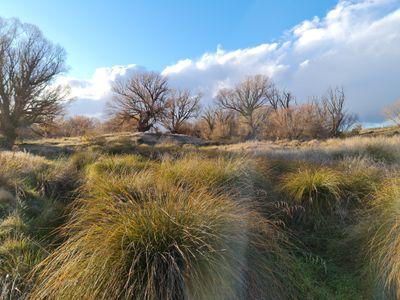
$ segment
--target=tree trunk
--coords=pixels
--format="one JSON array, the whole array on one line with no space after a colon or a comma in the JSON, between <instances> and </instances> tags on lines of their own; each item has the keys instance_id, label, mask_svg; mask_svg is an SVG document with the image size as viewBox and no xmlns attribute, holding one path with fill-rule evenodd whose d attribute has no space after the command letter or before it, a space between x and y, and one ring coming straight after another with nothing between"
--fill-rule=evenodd
<instances>
[{"instance_id":1,"label":"tree trunk","mask_svg":"<svg viewBox=\"0 0 400 300\"><path fill-rule=\"evenodd\" d=\"M137 126L137 131L140 132L145 132L151 129L152 125L150 123L150 125L146 122L139 122Z\"/></svg>"},{"instance_id":2,"label":"tree trunk","mask_svg":"<svg viewBox=\"0 0 400 300\"><path fill-rule=\"evenodd\" d=\"M10 126L5 126L2 132L4 137L3 147L9 150L11 150L13 147L15 143L17 136L16 130L14 127Z\"/></svg>"},{"instance_id":3,"label":"tree trunk","mask_svg":"<svg viewBox=\"0 0 400 300\"><path fill-rule=\"evenodd\" d=\"M254 120L253 116L252 114L248 116L247 119L250 130L250 132L248 136L249 139L255 139L257 134L257 127Z\"/></svg>"}]
</instances>

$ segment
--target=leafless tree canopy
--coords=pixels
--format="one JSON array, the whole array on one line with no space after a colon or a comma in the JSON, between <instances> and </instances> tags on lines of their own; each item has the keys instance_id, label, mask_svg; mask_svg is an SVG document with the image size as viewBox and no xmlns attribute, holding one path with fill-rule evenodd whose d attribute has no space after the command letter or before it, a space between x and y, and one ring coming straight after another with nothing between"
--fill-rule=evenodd
<instances>
[{"instance_id":1,"label":"leafless tree canopy","mask_svg":"<svg viewBox=\"0 0 400 300\"><path fill-rule=\"evenodd\" d=\"M142 132L149 131L162 116L165 109L169 90L166 78L157 73L151 72L134 74L130 79L117 80L113 86L114 97L112 102L109 105L109 109L111 113L116 115L122 120L136 119L137 123L137 131Z\"/></svg>"},{"instance_id":2,"label":"leafless tree canopy","mask_svg":"<svg viewBox=\"0 0 400 300\"><path fill-rule=\"evenodd\" d=\"M271 107L274 111L276 111L280 108L287 109L291 108L290 107L295 101L294 95L289 91L285 90L281 91L277 88L274 86L272 86L267 96L268 97L268 101Z\"/></svg>"},{"instance_id":3,"label":"leafless tree canopy","mask_svg":"<svg viewBox=\"0 0 400 300\"><path fill-rule=\"evenodd\" d=\"M384 113L389 120L393 122L398 126L400 126L400 100L397 100L397 101L390 105L385 108L384 109Z\"/></svg>"},{"instance_id":4,"label":"leafless tree canopy","mask_svg":"<svg viewBox=\"0 0 400 300\"><path fill-rule=\"evenodd\" d=\"M328 127L330 132L330 136L338 136L344 131L350 128L355 122L357 118L353 115L349 114L346 110L344 106L345 102L345 94L343 88L335 87L337 88L329 88L326 94L322 96L321 103L321 112L324 116L327 122Z\"/></svg>"},{"instance_id":5,"label":"leafless tree canopy","mask_svg":"<svg viewBox=\"0 0 400 300\"><path fill-rule=\"evenodd\" d=\"M201 116L201 120L204 122L206 129L206 135L209 137L215 129L217 121L217 115L215 107L209 106L205 108Z\"/></svg>"},{"instance_id":6,"label":"leafless tree canopy","mask_svg":"<svg viewBox=\"0 0 400 300\"><path fill-rule=\"evenodd\" d=\"M257 127L257 122L255 114L257 110L264 106L268 101L272 85L268 77L257 75L249 78L238 84L232 89L224 89L220 90L217 96L217 102L220 107L235 111L245 118L246 121L251 130L251 134L253 137L256 133Z\"/></svg>"},{"instance_id":7,"label":"leafless tree canopy","mask_svg":"<svg viewBox=\"0 0 400 300\"><path fill-rule=\"evenodd\" d=\"M5 139L5 147L12 147L18 134L18 129L36 124L44 124L51 121L61 112L62 108L61 104L66 95L66 90L60 87L51 87L54 78L64 70L65 52L62 48L46 40L39 29L33 25L23 24L16 20L8 20L0 19L0 129Z\"/></svg>"},{"instance_id":8,"label":"leafless tree canopy","mask_svg":"<svg viewBox=\"0 0 400 300\"><path fill-rule=\"evenodd\" d=\"M94 118L92 118L85 116L75 116L63 121L60 125L63 135L68 137L75 136L83 136L92 132L95 131L96 127L100 127L100 121Z\"/></svg>"},{"instance_id":9,"label":"leafless tree canopy","mask_svg":"<svg viewBox=\"0 0 400 300\"><path fill-rule=\"evenodd\" d=\"M167 102L165 111L162 119L162 123L166 129L167 129L172 133L180 133L181 128L187 120L197 117L199 113L200 109L200 104L201 96L199 95L192 96L189 90L175 90L171 92Z\"/></svg>"}]
</instances>

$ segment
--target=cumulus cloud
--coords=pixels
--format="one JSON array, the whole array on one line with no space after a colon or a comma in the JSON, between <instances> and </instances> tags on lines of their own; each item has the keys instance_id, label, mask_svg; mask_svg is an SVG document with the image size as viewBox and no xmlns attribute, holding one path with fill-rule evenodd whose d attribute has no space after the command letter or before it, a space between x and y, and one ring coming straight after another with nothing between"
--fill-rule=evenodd
<instances>
[{"instance_id":1,"label":"cumulus cloud","mask_svg":"<svg viewBox=\"0 0 400 300\"><path fill-rule=\"evenodd\" d=\"M66 85L70 87L70 95L73 100L69 108L70 115L84 115L102 118L103 117L105 104L112 98L111 86L114 81L120 78L125 78L132 75L136 72L139 72L145 70L144 68L133 64L123 66L118 66L98 68L95 71L91 79L87 80L82 80L71 77L65 76L58 78L56 84L62 85Z\"/></svg>"},{"instance_id":2,"label":"cumulus cloud","mask_svg":"<svg viewBox=\"0 0 400 300\"><path fill-rule=\"evenodd\" d=\"M299 102L306 101L310 96L321 95L329 86L336 85L344 86L348 99L348 109L358 113L363 121L376 122L381 120L381 107L400 97L399 81L400 75L400 0L375 0L353 1L340 1L340 2L323 17L316 17L302 22L284 34L280 42L263 44L253 47L228 51L219 46L215 52L207 53L196 59L186 58L173 65L165 67L161 74L168 76L172 86L188 88L204 94L204 102L210 102L219 88L229 86L249 75L256 74L264 74L270 76L280 86L291 90L296 94ZM68 78L77 97L103 102L110 97L110 83L120 76L126 76L139 69L136 65L97 69L91 80L84 81ZM83 100L79 105L84 106Z\"/></svg>"}]
</instances>

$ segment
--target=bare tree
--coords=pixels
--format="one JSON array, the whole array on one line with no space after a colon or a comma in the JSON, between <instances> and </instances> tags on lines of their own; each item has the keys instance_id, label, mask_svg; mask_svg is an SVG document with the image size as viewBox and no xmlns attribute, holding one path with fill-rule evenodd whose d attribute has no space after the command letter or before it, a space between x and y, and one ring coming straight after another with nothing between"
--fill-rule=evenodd
<instances>
[{"instance_id":1,"label":"bare tree","mask_svg":"<svg viewBox=\"0 0 400 300\"><path fill-rule=\"evenodd\" d=\"M162 123L166 129L173 133L180 133L180 130L186 121L187 121L198 116L200 109L200 105L201 95L192 96L189 90L175 90L171 92L167 102L165 111L162 119Z\"/></svg>"},{"instance_id":2,"label":"bare tree","mask_svg":"<svg viewBox=\"0 0 400 300\"><path fill-rule=\"evenodd\" d=\"M113 85L112 89L114 93L114 97L112 102L107 105L112 114L116 115L122 120L126 120L133 119L137 121L137 131L142 132L149 131L162 116L164 112L169 91L168 86L167 79L159 74L154 72L147 72L143 73L137 73L130 78L117 80Z\"/></svg>"},{"instance_id":3,"label":"bare tree","mask_svg":"<svg viewBox=\"0 0 400 300\"><path fill-rule=\"evenodd\" d=\"M71 137L72 136L83 136L90 133L95 131L96 129L100 127L100 122L98 119L85 116L80 116L78 115L62 121L61 124L63 136Z\"/></svg>"},{"instance_id":4,"label":"bare tree","mask_svg":"<svg viewBox=\"0 0 400 300\"><path fill-rule=\"evenodd\" d=\"M130 118L125 120L121 120L121 119L118 115L114 115L101 124L101 131L105 133L126 132L132 131L137 129L137 124L138 122L134 119Z\"/></svg>"},{"instance_id":5,"label":"bare tree","mask_svg":"<svg viewBox=\"0 0 400 300\"><path fill-rule=\"evenodd\" d=\"M214 130L216 126L217 120L216 108L209 106L203 111L203 115L202 113L201 118L202 119L206 126L207 134L208 137L210 137Z\"/></svg>"},{"instance_id":6,"label":"bare tree","mask_svg":"<svg viewBox=\"0 0 400 300\"><path fill-rule=\"evenodd\" d=\"M356 116L348 113L345 109L345 94L343 88L335 87L337 88L329 88L326 94L322 96L321 103L321 110L324 115L327 122L328 129L331 136L339 136L343 132L349 129L356 121Z\"/></svg>"},{"instance_id":7,"label":"bare tree","mask_svg":"<svg viewBox=\"0 0 400 300\"><path fill-rule=\"evenodd\" d=\"M217 99L217 103L221 108L232 110L240 114L245 119L247 124L250 128L250 136L255 137L257 130L257 121L256 114L257 110L263 107L268 101L268 100L272 85L267 76L257 75L248 78L231 89L223 89L218 92Z\"/></svg>"},{"instance_id":8,"label":"bare tree","mask_svg":"<svg viewBox=\"0 0 400 300\"><path fill-rule=\"evenodd\" d=\"M48 41L37 27L29 24L23 24L16 20L10 20L0 19L0 130L5 140L5 147L10 148L14 145L19 129L37 124L45 124L52 121L62 110L62 103L67 94L66 89L59 86L55 87L52 83L56 76L64 71L65 51L60 47Z\"/></svg>"},{"instance_id":9,"label":"bare tree","mask_svg":"<svg viewBox=\"0 0 400 300\"><path fill-rule=\"evenodd\" d=\"M274 111L276 111L280 108L287 109L289 109L291 105L295 100L294 95L290 92L286 90L281 91L273 85L272 86L268 95L268 101L271 107Z\"/></svg>"},{"instance_id":10,"label":"bare tree","mask_svg":"<svg viewBox=\"0 0 400 300\"><path fill-rule=\"evenodd\" d=\"M398 100L393 103L385 108L384 109L384 113L389 120L393 122L398 126L400 126L400 100Z\"/></svg>"}]
</instances>

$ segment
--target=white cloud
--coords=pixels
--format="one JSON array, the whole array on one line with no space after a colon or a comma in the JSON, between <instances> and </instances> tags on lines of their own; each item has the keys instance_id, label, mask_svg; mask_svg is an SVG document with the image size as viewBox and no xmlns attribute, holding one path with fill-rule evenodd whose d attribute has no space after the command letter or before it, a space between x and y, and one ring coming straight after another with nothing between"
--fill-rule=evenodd
<instances>
[{"instance_id":1,"label":"white cloud","mask_svg":"<svg viewBox=\"0 0 400 300\"><path fill-rule=\"evenodd\" d=\"M331 85L342 85L347 93L349 109L358 113L363 120L372 122L381 120L380 110L382 106L400 98L400 85L398 79L400 75L400 0L366 0L362 1L342 0L325 16L303 21L288 32L280 43L266 43L253 47L226 52L220 45L213 53L206 53L197 59L182 59L173 65L165 67L161 73L168 76L172 85L191 89L196 92L201 92L205 95L204 101L209 103L219 88L231 85L249 75L260 73L270 76L281 86L292 90L298 97L300 101L306 101L308 96L318 95L322 93ZM110 97L110 83L119 76L124 76L139 69L136 65L97 69L90 80L78 80L71 78L66 79L73 87L73 92L78 98L104 101ZM78 104L84 106L84 100Z\"/></svg>"},{"instance_id":2,"label":"white cloud","mask_svg":"<svg viewBox=\"0 0 400 300\"><path fill-rule=\"evenodd\" d=\"M82 80L66 76L61 77L57 80L56 84L68 85L70 88L70 97L74 99L70 105L69 108L70 113L74 115L79 115L81 114L93 117L103 117L105 104L112 98L111 86L114 81L120 78L132 75L136 72L144 70L144 68L133 64L123 66L118 66L97 68L94 73L91 79L87 80Z\"/></svg>"}]
</instances>

